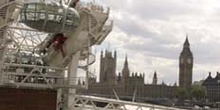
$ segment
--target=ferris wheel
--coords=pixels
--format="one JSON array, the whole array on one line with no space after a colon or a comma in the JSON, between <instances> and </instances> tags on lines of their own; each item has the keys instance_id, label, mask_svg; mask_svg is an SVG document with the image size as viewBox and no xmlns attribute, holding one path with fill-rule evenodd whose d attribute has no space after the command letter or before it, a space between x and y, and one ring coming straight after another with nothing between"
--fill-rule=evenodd
<instances>
[{"instance_id":1,"label":"ferris wheel","mask_svg":"<svg viewBox=\"0 0 220 110\"><path fill-rule=\"evenodd\" d=\"M87 71L87 76L92 73L88 71L88 66L94 63L95 58L91 51L91 46L100 44L112 30L113 22L107 23L109 12L109 8L105 9L101 6L90 3L84 4L76 3L77 0L65 0L61 1L49 0L42 0L30 2L34 0L19 0L19 3L14 0L0 0L0 79L0 85L16 87L16 88L23 87L47 89L49 88L53 89L57 89L58 93L57 94L58 109L65 109L69 110L77 108L78 109L82 109L86 107L93 109L99 109L96 104L99 102L106 105L103 109L114 109L122 107L127 110L126 105L133 105L137 106L137 110L142 108L144 106L154 109L156 105L146 105L134 103L129 103L117 100L112 100L93 97L89 97L81 95L76 95L74 89L84 86L82 83L81 86L77 85L79 79L75 77L76 69L80 68ZM59 38L66 37L62 46L57 46L57 42L56 35ZM171 108L158 106L157 108L176 110L176 108ZM56 47L62 47L65 49L56 49ZM66 51L64 56L61 51ZM68 71L67 77L64 72ZM69 97L73 94L74 97ZM65 106L60 106L59 104L63 105Z\"/></svg>"},{"instance_id":2,"label":"ferris wheel","mask_svg":"<svg viewBox=\"0 0 220 110\"><path fill-rule=\"evenodd\" d=\"M100 6L90 3L82 4L76 0L62 0L64 1L42 0L32 2L25 0L17 4L15 9L7 13L8 16L13 14L14 21L12 24L7 26L7 30L5 36L5 43L3 47L8 47L3 51L4 61L5 79L3 82L10 85L14 85L17 87L24 86L53 88L65 86L72 87L76 87L75 83L67 84L65 76L66 67L68 66L72 58L76 54L80 54L76 64L77 67L86 71L86 76L95 76L88 70L88 66L95 62L95 55L91 51L91 46L100 44L112 30L112 22L106 24L109 13L109 9L104 9ZM78 79L73 76L73 82L77 82ZM82 80L86 81L88 78Z\"/></svg>"}]
</instances>

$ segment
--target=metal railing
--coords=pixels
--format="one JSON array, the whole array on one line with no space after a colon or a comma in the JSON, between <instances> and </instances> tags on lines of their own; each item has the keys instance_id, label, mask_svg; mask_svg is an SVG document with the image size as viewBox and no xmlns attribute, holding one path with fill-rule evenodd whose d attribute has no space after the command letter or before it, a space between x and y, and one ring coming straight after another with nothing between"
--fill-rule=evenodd
<instances>
[{"instance_id":1,"label":"metal railing","mask_svg":"<svg viewBox=\"0 0 220 110\"><path fill-rule=\"evenodd\" d=\"M85 77L76 77L71 79L72 81L79 82L74 85L68 85L67 81L67 77L65 77L65 73L66 69L64 68L49 67L40 65L19 64L12 63L6 63L4 64L3 73L3 78L2 78L4 85L8 85L18 87L16 88L23 87L27 87L46 88L80 88L85 86L85 84L83 81L87 80L86 79Z\"/></svg>"},{"instance_id":2,"label":"metal railing","mask_svg":"<svg viewBox=\"0 0 220 110\"><path fill-rule=\"evenodd\" d=\"M72 108L69 110L75 110L79 109L80 110L84 109L93 110L184 110L182 109L171 107L157 105L144 103L140 103L124 101L113 99L103 98L91 96L79 95L72 95L72 99L73 97L75 101L73 102L76 102L72 104Z\"/></svg>"}]
</instances>

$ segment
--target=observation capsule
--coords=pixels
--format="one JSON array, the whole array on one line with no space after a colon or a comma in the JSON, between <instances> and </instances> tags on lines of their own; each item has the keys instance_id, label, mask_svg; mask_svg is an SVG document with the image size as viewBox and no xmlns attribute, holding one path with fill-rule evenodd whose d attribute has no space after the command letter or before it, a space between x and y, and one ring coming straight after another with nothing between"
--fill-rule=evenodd
<instances>
[{"instance_id":1,"label":"observation capsule","mask_svg":"<svg viewBox=\"0 0 220 110\"><path fill-rule=\"evenodd\" d=\"M71 32L79 26L80 22L80 16L76 9L68 7L63 6L58 4L37 3L25 3L20 15L21 19L20 21L30 27L39 31L42 31L50 33L67 33Z\"/></svg>"}]
</instances>

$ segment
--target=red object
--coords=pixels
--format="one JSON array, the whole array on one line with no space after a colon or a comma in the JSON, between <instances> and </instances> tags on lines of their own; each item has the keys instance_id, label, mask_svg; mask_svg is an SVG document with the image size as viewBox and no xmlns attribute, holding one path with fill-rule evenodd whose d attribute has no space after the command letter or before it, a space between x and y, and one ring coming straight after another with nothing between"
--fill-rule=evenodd
<instances>
[{"instance_id":1,"label":"red object","mask_svg":"<svg viewBox=\"0 0 220 110\"><path fill-rule=\"evenodd\" d=\"M65 55L63 48L63 45L67 38L68 37L66 37L61 33L59 33L55 35L53 41L53 45L55 49L56 50L60 50L62 54L63 58Z\"/></svg>"}]
</instances>

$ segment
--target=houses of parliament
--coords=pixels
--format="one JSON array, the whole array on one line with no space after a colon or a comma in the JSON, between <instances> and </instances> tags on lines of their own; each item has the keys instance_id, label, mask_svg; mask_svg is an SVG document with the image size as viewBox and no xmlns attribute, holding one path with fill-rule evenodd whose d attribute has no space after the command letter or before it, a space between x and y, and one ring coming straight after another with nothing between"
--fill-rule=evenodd
<instances>
[{"instance_id":1,"label":"houses of parliament","mask_svg":"<svg viewBox=\"0 0 220 110\"><path fill-rule=\"evenodd\" d=\"M137 74L139 73L131 73L129 69L129 64L127 56L126 57L124 62L124 66L121 72L116 75L116 71L117 53L116 51L113 53L106 50L104 53L102 50L100 57L100 77L99 75L100 81L98 82L97 83L95 78L90 78L89 81L88 90L84 91L80 91L81 93L88 94L93 94L106 95L110 95L114 96L116 92L119 97L127 96L131 96L132 97L135 93L135 96L140 98L144 97L157 98L172 98L176 97L177 93L177 89L180 87L187 88L191 86L192 82L193 57L193 55L190 49L190 45L187 36L183 45L183 49L179 57L179 85L178 87L176 83L173 85L167 85L163 82L162 84L158 84L157 81L158 81L157 74L158 73L154 72L153 79L151 84L145 84L144 82L145 74L143 73Z\"/></svg>"}]
</instances>

